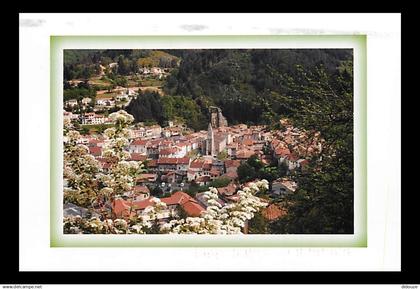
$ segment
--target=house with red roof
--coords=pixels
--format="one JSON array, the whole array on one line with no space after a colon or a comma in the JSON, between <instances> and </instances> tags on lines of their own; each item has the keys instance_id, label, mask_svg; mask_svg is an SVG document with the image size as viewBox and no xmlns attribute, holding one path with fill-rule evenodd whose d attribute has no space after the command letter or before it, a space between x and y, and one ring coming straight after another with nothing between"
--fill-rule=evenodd
<instances>
[{"instance_id":1,"label":"house with red roof","mask_svg":"<svg viewBox=\"0 0 420 289\"><path fill-rule=\"evenodd\" d=\"M163 219L168 218L173 215L178 213L181 208L188 216L192 217L196 217L200 216L205 209L199 204L199 202L187 194L183 192L178 191L173 194L169 197L159 199L167 205L167 210L161 212L158 216L159 219ZM135 215L143 215L143 217L145 213L144 211L147 207L155 205L151 197L140 201L127 201L120 199L115 200L112 207L113 213L116 217L127 217Z\"/></svg>"},{"instance_id":2,"label":"house with red roof","mask_svg":"<svg viewBox=\"0 0 420 289\"><path fill-rule=\"evenodd\" d=\"M205 210L199 203L199 202L184 192L178 191L171 195L170 197L161 199L162 202L166 203L169 209L176 210L180 207L185 211L188 216L192 217L196 217L200 216L203 211L205 211Z\"/></svg>"},{"instance_id":3,"label":"house with red roof","mask_svg":"<svg viewBox=\"0 0 420 289\"><path fill-rule=\"evenodd\" d=\"M190 162L190 158L186 157L182 158L159 158L157 161L158 170L163 173L172 172L170 171L175 171L181 174L186 175L189 168Z\"/></svg>"},{"instance_id":4,"label":"house with red roof","mask_svg":"<svg viewBox=\"0 0 420 289\"><path fill-rule=\"evenodd\" d=\"M228 178L232 180L236 180L238 177L237 171L230 171L228 172L227 172L221 175L222 178Z\"/></svg>"},{"instance_id":5,"label":"house with red roof","mask_svg":"<svg viewBox=\"0 0 420 289\"><path fill-rule=\"evenodd\" d=\"M128 160L133 161L137 161L144 162L147 158L147 156L143 154L139 153L131 153L130 155L130 159Z\"/></svg>"},{"instance_id":6,"label":"house with red roof","mask_svg":"<svg viewBox=\"0 0 420 289\"><path fill-rule=\"evenodd\" d=\"M209 176L201 176L197 178L193 181L197 184L201 186L203 186L208 185L211 181L211 177Z\"/></svg>"},{"instance_id":7,"label":"house with red roof","mask_svg":"<svg viewBox=\"0 0 420 289\"><path fill-rule=\"evenodd\" d=\"M130 143L130 144L128 147L129 152L132 153L136 153L144 155L146 155L148 142L147 140L137 139Z\"/></svg>"},{"instance_id":8,"label":"house with red roof","mask_svg":"<svg viewBox=\"0 0 420 289\"><path fill-rule=\"evenodd\" d=\"M269 221L274 221L287 215L287 211L283 208L281 208L278 206L274 204L272 204L267 207L262 209L261 214L262 212L263 217L267 219Z\"/></svg>"},{"instance_id":9,"label":"house with red roof","mask_svg":"<svg viewBox=\"0 0 420 289\"><path fill-rule=\"evenodd\" d=\"M133 188L133 192L132 194L135 201L140 201L146 199L150 197L150 191L148 187L143 185L138 185Z\"/></svg>"},{"instance_id":10,"label":"house with red roof","mask_svg":"<svg viewBox=\"0 0 420 289\"><path fill-rule=\"evenodd\" d=\"M255 154L255 151L248 148L244 148L246 149L241 149L236 152L236 159L241 160L246 160L251 157L251 156Z\"/></svg>"},{"instance_id":11,"label":"house with red roof","mask_svg":"<svg viewBox=\"0 0 420 289\"><path fill-rule=\"evenodd\" d=\"M199 160L195 159L197 160L192 161L187 172L187 177L188 181L191 181L197 179L197 178L202 176L204 171L204 167L203 169L205 163L203 160Z\"/></svg>"},{"instance_id":12,"label":"house with red roof","mask_svg":"<svg viewBox=\"0 0 420 289\"><path fill-rule=\"evenodd\" d=\"M102 154L102 148L100 147L95 146L91 146L90 148L89 146L89 153L94 156L96 157L100 157Z\"/></svg>"},{"instance_id":13,"label":"house with red roof","mask_svg":"<svg viewBox=\"0 0 420 289\"><path fill-rule=\"evenodd\" d=\"M151 182L155 182L157 179L157 174L153 173L145 173L138 175L136 179L136 183L139 184Z\"/></svg>"},{"instance_id":14,"label":"house with red roof","mask_svg":"<svg viewBox=\"0 0 420 289\"><path fill-rule=\"evenodd\" d=\"M237 189L237 186L233 183L231 183L224 187L217 188L219 194L223 196L231 196L235 194Z\"/></svg>"},{"instance_id":15,"label":"house with red roof","mask_svg":"<svg viewBox=\"0 0 420 289\"><path fill-rule=\"evenodd\" d=\"M186 154L182 154L180 150L175 147L170 147L172 148L168 148L159 150L159 158L173 158L182 157Z\"/></svg>"}]
</instances>

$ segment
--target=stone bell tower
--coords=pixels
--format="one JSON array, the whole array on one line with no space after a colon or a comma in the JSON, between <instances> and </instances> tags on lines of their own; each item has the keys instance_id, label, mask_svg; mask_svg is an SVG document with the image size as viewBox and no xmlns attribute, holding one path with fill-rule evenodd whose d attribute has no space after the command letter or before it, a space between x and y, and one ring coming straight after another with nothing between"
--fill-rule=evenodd
<instances>
[{"instance_id":1,"label":"stone bell tower","mask_svg":"<svg viewBox=\"0 0 420 289\"><path fill-rule=\"evenodd\" d=\"M214 134L211 122L210 121L208 128L206 144L206 155L210 155L214 156L215 154L214 138Z\"/></svg>"},{"instance_id":2,"label":"stone bell tower","mask_svg":"<svg viewBox=\"0 0 420 289\"><path fill-rule=\"evenodd\" d=\"M209 107L210 117L210 122L212 126L212 127L216 128L228 126L226 118L224 117L220 108L218 107L211 106Z\"/></svg>"}]
</instances>

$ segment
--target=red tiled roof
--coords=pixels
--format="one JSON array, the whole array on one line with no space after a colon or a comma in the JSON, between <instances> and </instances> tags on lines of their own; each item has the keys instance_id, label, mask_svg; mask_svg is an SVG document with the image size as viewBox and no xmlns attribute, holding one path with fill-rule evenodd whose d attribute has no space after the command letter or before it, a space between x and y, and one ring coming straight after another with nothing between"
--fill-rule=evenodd
<instances>
[{"instance_id":1,"label":"red tiled roof","mask_svg":"<svg viewBox=\"0 0 420 289\"><path fill-rule=\"evenodd\" d=\"M246 139L241 143L248 146L250 146L254 144L254 141L251 139Z\"/></svg>"},{"instance_id":2,"label":"red tiled roof","mask_svg":"<svg viewBox=\"0 0 420 289\"><path fill-rule=\"evenodd\" d=\"M203 167L204 163L204 161L193 161L192 163L191 161L190 168L194 168L199 169Z\"/></svg>"},{"instance_id":3,"label":"red tiled roof","mask_svg":"<svg viewBox=\"0 0 420 289\"><path fill-rule=\"evenodd\" d=\"M283 156L287 156L291 154L290 150L288 148L278 147L275 150L275 154L278 155Z\"/></svg>"},{"instance_id":4,"label":"red tiled roof","mask_svg":"<svg viewBox=\"0 0 420 289\"><path fill-rule=\"evenodd\" d=\"M149 161L148 161L147 165L149 168L153 167L157 167L157 160L151 160Z\"/></svg>"},{"instance_id":5,"label":"red tiled roof","mask_svg":"<svg viewBox=\"0 0 420 289\"><path fill-rule=\"evenodd\" d=\"M147 158L147 156L139 153L131 153L131 157L130 160L137 161L145 161Z\"/></svg>"},{"instance_id":6,"label":"red tiled roof","mask_svg":"<svg viewBox=\"0 0 420 289\"><path fill-rule=\"evenodd\" d=\"M246 159L250 157L254 154L254 151L246 150L241 150L236 153L236 157L242 159Z\"/></svg>"},{"instance_id":7,"label":"red tiled roof","mask_svg":"<svg viewBox=\"0 0 420 289\"><path fill-rule=\"evenodd\" d=\"M196 182L208 182L212 179L208 176L202 176L198 178L197 177Z\"/></svg>"},{"instance_id":8,"label":"red tiled roof","mask_svg":"<svg viewBox=\"0 0 420 289\"><path fill-rule=\"evenodd\" d=\"M189 164L189 160L191 160L187 157L183 157L185 158L159 158L157 161L158 166L160 164Z\"/></svg>"},{"instance_id":9,"label":"red tiled roof","mask_svg":"<svg viewBox=\"0 0 420 289\"><path fill-rule=\"evenodd\" d=\"M226 177L234 180L234 179L238 178L238 176L237 172L231 171L230 171L226 173L221 176L222 177Z\"/></svg>"},{"instance_id":10,"label":"red tiled roof","mask_svg":"<svg viewBox=\"0 0 420 289\"><path fill-rule=\"evenodd\" d=\"M178 158L178 164L189 164L190 162L190 158L188 157L184 157L182 158Z\"/></svg>"},{"instance_id":11,"label":"red tiled roof","mask_svg":"<svg viewBox=\"0 0 420 289\"><path fill-rule=\"evenodd\" d=\"M146 145L147 143L147 141L145 140L137 139L133 141L130 145Z\"/></svg>"},{"instance_id":12,"label":"red tiled roof","mask_svg":"<svg viewBox=\"0 0 420 289\"><path fill-rule=\"evenodd\" d=\"M112 206L113 213L118 217L128 217L130 214L130 210L131 204L128 202L122 199L115 199ZM133 211L131 214L135 214Z\"/></svg>"},{"instance_id":13,"label":"red tiled roof","mask_svg":"<svg viewBox=\"0 0 420 289\"><path fill-rule=\"evenodd\" d=\"M150 191L148 187L146 186L135 186L134 189L133 189L135 193L150 193Z\"/></svg>"},{"instance_id":14,"label":"red tiled roof","mask_svg":"<svg viewBox=\"0 0 420 289\"><path fill-rule=\"evenodd\" d=\"M184 203L182 206L185 211L189 216L194 217L199 217L204 210L204 208L195 201L191 201Z\"/></svg>"},{"instance_id":15,"label":"red tiled roof","mask_svg":"<svg viewBox=\"0 0 420 289\"><path fill-rule=\"evenodd\" d=\"M154 204L154 202L152 200L153 197L149 197L149 198L139 201L136 201L132 203L134 209L138 209L140 210L144 209L149 206L153 206Z\"/></svg>"},{"instance_id":16,"label":"red tiled roof","mask_svg":"<svg viewBox=\"0 0 420 289\"><path fill-rule=\"evenodd\" d=\"M186 212L189 216L200 216L201 212L205 210L204 209L203 207L199 205L197 201L187 194L179 191L174 193L174 194L167 198L162 198L161 201L166 203L168 205L181 205Z\"/></svg>"},{"instance_id":17,"label":"red tiled roof","mask_svg":"<svg viewBox=\"0 0 420 289\"><path fill-rule=\"evenodd\" d=\"M217 189L220 194L227 195L233 195L236 191L236 185L232 183L224 187L221 187Z\"/></svg>"},{"instance_id":18,"label":"red tiled roof","mask_svg":"<svg viewBox=\"0 0 420 289\"><path fill-rule=\"evenodd\" d=\"M212 166L212 164L210 163L206 163L203 165L203 169L207 170L211 170Z\"/></svg>"},{"instance_id":19,"label":"red tiled roof","mask_svg":"<svg viewBox=\"0 0 420 289\"><path fill-rule=\"evenodd\" d=\"M198 202L187 194L183 192L176 192L168 198L163 198L160 200L168 205L180 205L185 211L189 216L200 216L201 212L205 210ZM153 206L155 202L151 201L152 197L143 200L130 203L121 199L115 200L113 206L113 212L118 216L127 216L131 206L135 210L143 210L149 206ZM132 214L136 214L133 211Z\"/></svg>"},{"instance_id":20,"label":"red tiled roof","mask_svg":"<svg viewBox=\"0 0 420 289\"><path fill-rule=\"evenodd\" d=\"M213 167L210 171L210 174L214 176L219 176L221 174L219 170Z\"/></svg>"},{"instance_id":21,"label":"red tiled roof","mask_svg":"<svg viewBox=\"0 0 420 289\"><path fill-rule=\"evenodd\" d=\"M166 148L168 149L163 149L159 151L159 155L169 155L177 152L177 149L175 148Z\"/></svg>"},{"instance_id":22,"label":"red tiled roof","mask_svg":"<svg viewBox=\"0 0 420 289\"><path fill-rule=\"evenodd\" d=\"M271 221L282 217L286 215L287 213L285 209L282 209L275 205L276 204L272 204L266 208L265 207L262 211L262 215L267 219Z\"/></svg>"},{"instance_id":23,"label":"red tiled roof","mask_svg":"<svg viewBox=\"0 0 420 289\"><path fill-rule=\"evenodd\" d=\"M150 174L144 173L146 174L140 174L137 178L136 180L139 181L152 179L156 179L157 178L157 174Z\"/></svg>"},{"instance_id":24,"label":"red tiled roof","mask_svg":"<svg viewBox=\"0 0 420 289\"><path fill-rule=\"evenodd\" d=\"M94 147L89 147L89 150L90 154L94 155L95 156L100 156L102 153L102 148L100 147L92 146Z\"/></svg>"},{"instance_id":25,"label":"red tiled roof","mask_svg":"<svg viewBox=\"0 0 420 289\"><path fill-rule=\"evenodd\" d=\"M225 166L226 168L231 167L239 167L241 163L240 160L227 160L223 163L225 163Z\"/></svg>"}]
</instances>

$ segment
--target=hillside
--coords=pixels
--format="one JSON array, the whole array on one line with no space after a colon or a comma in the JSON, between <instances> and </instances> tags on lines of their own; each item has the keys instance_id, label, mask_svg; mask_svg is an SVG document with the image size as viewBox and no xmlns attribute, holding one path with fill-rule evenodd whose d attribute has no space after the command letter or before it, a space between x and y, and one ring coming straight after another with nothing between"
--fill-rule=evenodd
<instances>
[{"instance_id":1,"label":"hillside","mask_svg":"<svg viewBox=\"0 0 420 289\"><path fill-rule=\"evenodd\" d=\"M194 99L206 114L206 108L202 103L211 103L222 108L224 114L230 123L266 123L271 120L265 115L269 111L277 117L291 113L278 98L279 95L291 95L298 98L283 78L290 77L299 80L299 68L309 72L321 66L325 68L326 73L336 76L340 73L339 69L345 61L352 61L352 51L343 49L328 50L324 49L290 49L238 50L184 50L176 52L170 51L182 58L179 69L175 70L168 79L164 91L170 95L182 95Z\"/></svg>"}]
</instances>

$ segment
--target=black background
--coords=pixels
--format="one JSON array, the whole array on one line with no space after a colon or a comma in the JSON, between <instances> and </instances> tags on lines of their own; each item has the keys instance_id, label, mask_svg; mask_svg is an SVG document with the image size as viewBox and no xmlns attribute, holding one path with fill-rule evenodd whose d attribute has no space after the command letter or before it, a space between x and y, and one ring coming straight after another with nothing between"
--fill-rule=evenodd
<instances>
[{"instance_id":1,"label":"black background","mask_svg":"<svg viewBox=\"0 0 420 289\"><path fill-rule=\"evenodd\" d=\"M407 168L411 164L415 164L417 142L411 137L409 143L413 146L412 150L401 149L409 155L409 162L402 162L403 173L402 178L402 272L396 272L19 272L19 181L25 182L19 179L19 132L18 111L11 108L19 109L19 100L16 87L19 87L19 13L36 12L45 12L49 9L41 7L39 2L35 1L24 9L22 7L7 15L10 19L6 21L3 14L3 30L11 35L3 40L8 42L1 45L5 48L3 59L10 63L4 64L2 73L8 73L8 97L2 96L3 103L2 107L3 123L6 127L7 141L3 137L2 145L6 148L2 151L3 161L9 165L3 167L3 179L0 191L1 199L0 238L2 242L0 249L0 284L419 284L418 248L419 240L417 236L419 216L417 212L418 203L413 200L419 192L419 187L410 188L409 183L415 176L407 177L406 173L415 174L418 170L415 165L413 169ZM233 9L224 12L402 12L402 70L414 65L404 62L408 55L407 34L407 12L414 9L374 10L361 11L354 8L354 1L345 3L347 10L341 11L335 8L329 9L319 7L320 3L313 1L309 4L297 3L296 8L285 7L284 2L277 5L282 7L277 11L270 2L232 4ZM146 12L144 0L136 11L130 2L110 4L106 5L95 1L91 8L87 2L79 3L72 1L62 6L67 10L60 10L52 4L45 5L53 12ZM150 3L147 12L199 12L196 1L190 4L193 11L179 10L179 0L164 4ZM408 126L411 122L413 126L417 123L412 119L417 113L402 113L402 132L413 131ZM225 8L226 3L220 4L212 1L203 3L208 12L223 12L218 9ZM413 74L403 73L402 80L403 91L408 91L407 83L416 83L407 79ZM410 92L411 97L402 99L403 108L408 102L414 102L417 95ZM11 82L12 68L16 68L14 86ZM96 5L102 9L113 8L108 10L98 11ZM330 3L325 1L325 6L331 8ZM383 8L381 3L374 8ZM18 140L13 146L11 140ZM167 11L157 11L158 7ZM245 8L251 8L251 11L244 11ZM124 6L118 11L118 5ZM410 108L417 108L410 103ZM13 155L11 148L16 150ZM363 8L368 3L363 3ZM10 47L14 44L15 48Z\"/></svg>"}]
</instances>

